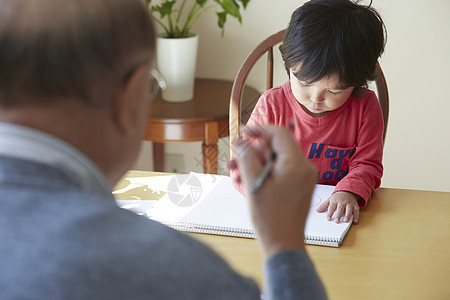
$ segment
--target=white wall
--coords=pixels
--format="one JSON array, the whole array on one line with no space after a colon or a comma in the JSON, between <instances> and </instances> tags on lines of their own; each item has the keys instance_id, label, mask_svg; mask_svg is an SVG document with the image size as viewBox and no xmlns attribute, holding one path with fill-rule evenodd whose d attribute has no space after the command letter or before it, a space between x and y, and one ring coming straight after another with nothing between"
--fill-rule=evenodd
<instances>
[{"instance_id":1,"label":"white wall","mask_svg":"<svg viewBox=\"0 0 450 300\"><path fill-rule=\"evenodd\" d=\"M390 98L390 112L384 159L385 172L381 186L389 187L445 191L450 192L450 149L450 27L450 0L430 0L426 1L410 0L373 0L373 6L378 9L384 20L388 31L388 40L385 52L380 61L388 83ZM263 38L287 26L291 12L306 1L288 0L279 1L267 0L251 0L243 16L243 25L230 18L227 23L224 38L220 38L220 32L216 24L215 14L203 15L193 29L200 35L197 76L232 80L245 57ZM201 143L172 143L167 145L166 153L182 153L185 157L185 171L202 171L201 166L197 162L201 157ZM136 167L143 169L151 169L151 148L147 142ZM257 70L249 78L248 83L259 89L264 89L262 73ZM224 162L228 153L228 139L222 139L219 143L220 154ZM278 85L287 79L279 58L278 63L279 69L275 80ZM226 172L222 164L222 173Z\"/></svg>"}]
</instances>

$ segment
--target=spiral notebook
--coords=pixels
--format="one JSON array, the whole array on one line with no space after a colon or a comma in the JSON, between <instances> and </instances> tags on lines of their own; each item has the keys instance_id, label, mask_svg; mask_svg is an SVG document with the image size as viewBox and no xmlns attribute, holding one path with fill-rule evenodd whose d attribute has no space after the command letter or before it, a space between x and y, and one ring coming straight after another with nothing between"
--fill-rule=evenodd
<instances>
[{"instance_id":1,"label":"spiral notebook","mask_svg":"<svg viewBox=\"0 0 450 300\"><path fill-rule=\"evenodd\" d=\"M150 218L181 231L250 238L256 238L251 220L247 200L242 194L233 187L230 177L225 176L195 173L188 174L173 176L168 183L167 193L150 208L140 213ZM336 224L327 220L325 213L317 213L316 209L322 202L326 201L333 191L335 187L317 184L311 202L311 207L307 218L304 235L305 243L318 245L338 247L342 242L352 223L353 222ZM284 205L282 199L279 199L280 205Z\"/></svg>"}]
</instances>

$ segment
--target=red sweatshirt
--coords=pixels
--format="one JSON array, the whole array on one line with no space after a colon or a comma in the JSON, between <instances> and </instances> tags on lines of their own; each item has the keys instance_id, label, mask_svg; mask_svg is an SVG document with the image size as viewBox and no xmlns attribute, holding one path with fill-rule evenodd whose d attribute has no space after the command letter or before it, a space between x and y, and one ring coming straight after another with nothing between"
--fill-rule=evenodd
<instances>
[{"instance_id":1,"label":"red sweatshirt","mask_svg":"<svg viewBox=\"0 0 450 300\"><path fill-rule=\"evenodd\" d=\"M382 161L383 145L383 120L381 108L374 92L366 89L362 90L361 97L350 96L344 105L320 118L311 116L304 111L293 95L289 81L282 85L266 91L260 98L253 111L247 126L258 124L273 124L288 127L291 122L295 123L292 133L302 152L316 167L318 171L318 183L336 185L334 192L341 191L348 191L363 197L359 203L360 207L364 207L374 191L380 184L383 171ZM230 172L232 177L237 176L237 172ZM238 190L243 191L242 186L237 186Z\"/></svg>"}]
</instances>

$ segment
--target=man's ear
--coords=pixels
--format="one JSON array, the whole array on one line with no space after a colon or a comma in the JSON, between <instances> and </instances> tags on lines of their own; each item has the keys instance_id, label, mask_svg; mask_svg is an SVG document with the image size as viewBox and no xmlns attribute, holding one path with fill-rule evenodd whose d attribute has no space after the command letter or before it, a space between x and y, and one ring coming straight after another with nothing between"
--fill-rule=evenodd
<instances>
[{"instance_id":1,"label":"man's ear","mask_svg":"<svg viewBox=\"0 0 450 300\"><path fill-rule=\"evenodd\" d=\"M126 82L125 81L115 94L113 98L112 113L113 122L121 133L125 135L132 134L136 128L135 129L136 114L140 107L143 99L146 96L144 88L148 85L148 78L149 74L148 67L143 65L135 70Z\"/></svg>"}]
</instances>

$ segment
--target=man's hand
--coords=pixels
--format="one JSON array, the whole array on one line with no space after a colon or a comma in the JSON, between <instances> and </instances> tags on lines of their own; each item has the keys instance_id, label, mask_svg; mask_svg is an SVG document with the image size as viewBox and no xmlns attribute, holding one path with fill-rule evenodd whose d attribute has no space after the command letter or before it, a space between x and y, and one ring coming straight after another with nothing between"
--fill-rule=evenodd
<instances>
[{"instance_id":1,"label":"man's hand","mask_svg":"<svg viewBox=\"0 0 450 300\"><path fill-rule=\"evenodd\" d=\"M256 232L266 257L270 257L277 252L289 249L296 249L304 251L304 241L303 237L305 222L309 209L312 193L315 186L316 170L303 156L289 131L285 128L273 126L263 126L254 128L246 133L260 139L258 144L251 144L241 139L234 144L236 151L235 160L240 172L240 177L244 183L246 196L249 200L252 217ZM257 192L252 193L252 188L267 160L272 154L276 156L269 175Z\"/></svg>"}]
</instances>

